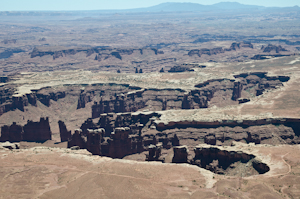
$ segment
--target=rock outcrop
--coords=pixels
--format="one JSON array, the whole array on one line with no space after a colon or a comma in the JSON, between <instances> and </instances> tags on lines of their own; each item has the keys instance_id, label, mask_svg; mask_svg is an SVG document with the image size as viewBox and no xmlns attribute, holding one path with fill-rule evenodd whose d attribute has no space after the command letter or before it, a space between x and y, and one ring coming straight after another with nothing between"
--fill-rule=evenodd
<instances>
[{"instance_id":1,"label":"rock outcrop","mask_svg":"<svg viewBox=\"0 0 300 199\"><path fill-rule=\"evenodd\" d=\"M281 45L278 46L270 44L267 46L262 46L261 50L263 50L263 52L268 52L268 53L273 51L277 53L279 53L283 51L288 51L281 46Z\"/></svg>"},{"instance_id":2,"label":"rock outcrop","mask_svg":"<svg viewBox=\"0 0 300 199\"><path fill-rule=\"evenodd\" d=\"M61 49L54 47L53 48L49 47L35 47L31 53L30 54L31 58L47 56L52 56L54 60L61 57L65 57L69 55L74 55L78 53L86 53L86 57L88 57L92 55L92 54L96 54L94 60L98 60L99 61L107 59L111 57L113 57L117 59L122 60L122 56L127 55L131 55L135 52L136 52L142 55L144 50L145 51L153 51L155 55L162 54L164 54L164 52L155 48L132 49L126 49L114 48L106 47L102 46L104 47L97 47L77 48L78 47L70 48L65 48Z\"/></svg>"},{"instance_id":3,"label":"rock outcrop","mask_svg":"<svg viewBox=\"0 0 300 199\"><path fill-rule=\"evenodd\" d=\"M281 57L295 55L293 54L256 54L258 55L254 55L251 59L256 60L263 60L272 58Z\"/></svg>"},{"instance_id":4,"label":"rock outcrop","mask_svg":"<svg viewBox=\"0 0 300 199\"><path fill-rule=\"evenodd\" d=\"M59 120L58 122L60 134L61 142L63 142L67 141L71 139L71 131L68 131L64 122Z\"/></svg>"},{"instance_id":5,"label":"rock outcrop","mask_svg":"<svg viewBox=\"0 0 300 199\"><path fill-rule=\"evenodd\" d=\"M257 170L259 174L263 174L269 171L270 169L267 164L264 163L260 160L256 158L252 161L252 166L253 166L255 170Z\"/></svg>"},{"instance_id":6,"label":"rock outcrop","mask_svg":"<svg viewBox=\"0 0 300 199\"><path fill-rule=\"evenodd\" d=\"M239 98L249 99L251 97L261 95L266 90L271 89L275 89L280 86L284 85L281 83L288 81L290 77L284 76L270 77L265 74L267 73L245 73L235 76L235 79L217 79L209 80L194 86L197 88L187 93L183 90L175 89L146 89L134 90L134 88L126 88L122 91L116 91L114 94L110 93L101 92L95 88L86 91L80 96L78 106L83 107L85 103L89 102L96 96L102 96L99 102L96 101L92 107L92 118L97 118L103 113L118 112L116 113L129 112L134 112L147 107L151 108L151 111L167 110L172 109L190 109L207 108L214 105L220 107L228 105L237 104ZM212 103L209 101L215 101Z\"/></svg>"},{"instance_id":7,"label":"rock outcrop","mask_svg":"<svg viewBox=\"0 0 300 199\"><path fill-rule=\"evenodd\" d=\"M84 108L85 108L86 103L91 102L93 98L94 97L92 93L81 93L78 99L77 108L77 109Z\"/></svg>"},{"instance_id":8,"label":"rock outcrop","mask_svg":"<svg viewBox=\"0 0 300 199\"><path fill-rule=\"evenodd\" d=\"M189 51L188 54L189 56L198 55L196 56L201 57L201 55L207 55L212 56L210 55L215 55L226 52L227 51L232 51L232 50L236 51L237 49L244 48L253 48L253 45L249 42L244 42L236 43L236 42L231 44L230 48L226 48L224 49L221 47L209 49L205 48L199 49L194 49Z\"/></svg>"},{"instance_id":9,"label":"rock outcrop","mask_svg":"<svg viewBox=\"0 0 300 199\"><path fill-rule=\"evenodd\" d=\"M241 82L237 81L238 82L234 82L234 84L232 96L232 100L236 101L238 98L241 98L243 88L243 84L242 86Z\"/></svg>"},{"instance_id":10,"label":"rock outcrop","mask_svg":"<svg viewBox=\"0 0 300 199\"><path fill-rule=\"evenodd\" d=\"M65 91L55 91L57 90L49 87L48 87L37 90L32 90L32 92L27 94L19 95L15 94L16 90L8 85L0 89L0 95L1 93L0 102L0 115L13 110L18 109L22 111L25 111L25 107L29 105L29 104L33 106L37 106L37 101L39 101L43 104L49 107L50 105L50 100L52 100L57 101L57 100L65 97L66 95Z\"/></svg>"},{"instance_id":11,"label":"rock outcrop","mask_svg":"<svg viewBox=\"0 0 300 199\"><path fill-rule=\"evenodd\" d=\"M260 174L266 173L270 170L268 166L260 161L257 160L254 155L249 154L239 151L231 151L221 150L215 147L201 146L202 145L195 147L194 152L195 152L195 156L192 162L200 167L204 168L218 174L225 174L227 170L235 169L235 164L238 162L245 165L244 168L243 176L248 176L252 174L254 169ZM252 162L251 166L254 168L250 168L248 162ZM239 166L240 168L243 166Z\"/></svg>"},{"instance_id":12,"label":"rock outcrop","mask_svg":"<svg viewBox=\"0 0 300 199\"><path fill-rule=\"evenodd\" d=\"M233 103L229 100L236 101L240 98L249 98L252 96L258 96L262 94L265 90L274 89L284 85L281 83L289 81L289 77L285 76L278 76L270 77L265 74L267 73L260 72L255 73L245 73L238 75L234 76L236 80L228 79L221 79L209 80L204 82L200 84L194 86L200 89L196 90L193 90L187 94L184 98L183 102L186 104L194 104L193 108L204 108L208 107L208 101L212 101L212 98L216 99L221 98L220 100L214 100L216 105L220 107L225 105L223 104L229 104ZM217 102L221 102L218 105ZM227 99L227 101L223 99Z\"/></svg>"},{"instance_id":13,"label":"rock outcrop","mask_svg":"<svg viewBox=\"0 0 300 199\"><path fill-rule=\"evenodd\" d=\"M81 129L77 129L74 131L75 132L71 134L71 138L68 142L68 148L71 148L76 146L80 148L81 149L85 149L86 147L86 142L87 140L85 135L83 134Z\"/></svg>"},{"instance_id":14,"label":"rock outcrop","mask_svg":"<svg viewBox=\"0 0 300 199\"><path fill-rule=\"evenodd\" d=\"M92 106L92 118L100 117L100 114L116 112L114 113L134 112L145 109L152 111L157 111L175 109L191 109L206 108L214 105L220 107L239 103L239 98L249 99L253 96L261 95L265 90L274 89L284 85L282 83L288 81L290 77L284 76L275 76L273 77L267 76L267 73L259 72L261 73L245 73L238 75L234 75L235 79L214 79L195 85L196 89L189 92L179 89L144 89L137 87L133 87L126 84L106 84L78 85L58 87L47 87L37 90L32 90L30 94L18 95L15 94L16 90L12 86L6 85L0 89L1 98L0 99L0 114L17 109L25 111L27 105L37 106L39 102L49 107L51 104L51 100L56 101L64 98L69 95L78 97L77 109L85 108L86 104L90 102L95 103Z\"/></svg>"},{"instance_id":15,"label":"rock outcrop","mask_svg":"<svg viewBox=\"0 0 300 199\"><path fill-rule=\"evenodd\" d=\"M174 66L167 71L170 73L184 72L189 71L194 71L194 70L187 67L181 66Z\"/></svg>"},{"instance_id":16,"label":"rock outcrop","mask_svg":"<svg viewBox=\"0 0 300 199\"><path fill-rule=\"evenodd\" d=\"M6 125L1 127L1 134L0 141L5 142L3 141L16 142L24 141L35 142L43 142L49 140L51 140L52 136L48 118L40 118L39 122L28 121L26 122L28 123L23 126L18 125L14 122L12 125L8 126Z\"/></svg>"},{"instance_id":17,"label":"rock outcrop","mask_svg":"<svg viewBox=\"0 0 300 199\"><path fill-rule=\"evenodd\" d=\"M125 93L124 92L119 94L109 95L111 94L106 95L102 94L102 96L99 102L94 102L94 105L92 107L92 118L100 117L101 114L106 113L110 113L114 112L115 113L134 112L144 108L148 106L154 111L174 109L181 109L180 97L181 99L185 91L177 89L142 89L140 90L136 90Z\"/></svg>"},{"instance_id":18,"label":"rock outcrop","mask_svg":"<svg viewBox=\"0 0 300 199\"><path fill-rule=\"evenodd\" d=\"M82 149L86 149L95 155L102 155L111 157L116 158L121 158L128 154L132 154L132 149L131 140L129 137L130 130L129 126L124 128L117 128L112 132L110 137L105 137L105 129L102 128L98 129L75 130L75 131L71 138L68 142L68 149L74 146L78 146Z\"/></svg>"},{"instance_id":19,"label":"rock outcrop","mask_svg":"<svg viewBox=\"0 0 300 199\"><path fill-rule=\"evenodd\" d=\"M183 145L185 146L175 146L173 147L174 155L172 161L172 163L187 163L188 161L188 155L189 151L187 146Z\"/></svg>"},{"instance_id":20,"label":"rock outcrop","mask_svg":"<svg viewBox=\"0 0 300 199\"><path fill-rule=\"evenodd\" d=\"M161 157L162 144L161 146L161 144L153 145L151 144L148 148L148 150L149 154L146 154L146 161L157 161L164 162L165 159Z\"/></svg>"},{"instance_id":21,"label":"rock outcrop","mask_svg":"<svg viewBox=\"0 0 300 199\"><path fill-rule=\"evenodd\" d=\"M121 114L115 114L111 113L107 114L102 114L97 125L90 119L86 120L81 126L81 129L75 130L68 142L68 147L79 146L80 148L89 150L94 154L96 154L116 158L123 158L124 156L142 152L147 149L150 145L161 146L162 148L169 149L173 146L179 146L180 141L176 134L170 134L160 133L155 130L151 129L152 133L148 134L142 134L142 128L149 129L153 124L152 118L158 116L158 114L154 112L151 113L131 114L127 113ZM95 142L100 147L101 151L96 152L95 146L94 148L89 147L89 136L93 137L94 136L93 132L98 131L101 129L101 137L92 138L95 140L101 140ZM162 161L159 157L154 156L150 156L149 161L155 160ZM153 136L154 131L158 133L156 136Z\"/></svg>"},{"instance_id":22,"label":"rock outcrop","mask_svg":"<svg viewBox=\"0 0 300 199\"><path fill-rule=\"evenodd\" d=\"M51 140L52 133L50 128L49 121L48 117L46 118L40 118L40 121L38 122L28 121L23 127L23 141L38 142L43 142L49 140Z\"/></svg>"},{"instance_id":23,"label":"rock outcrop","mask_svg":"<svg viewBox=\"0 0 300 199\"><path fill-rule=\"evenodd\" d=\"M43 104L44 104L44 105L49 107L50 105L50 100L52 100L57 101L57 100L65 97L66 95L66 93L64 91L52 92L52 90L48 88L44 88L46 89L41 89L37 91L36 92L37 99ZM33 91L35 91L34 89Z\"/></svg>"},{"instance_id":24,"label":"rock outcrop","mask_svg":"<svg viewBox=\"0 0 300 199\"><path fill-rule=\"evenodd\" d=\"M82 149L86 149L92 153L94 155L102 155L101 142L103 142L103 138L105 131L104 129L87 129L85 130L77 129L72 135L70 140L68 142L68 148L73 148L71 147L77 146Z\"/></svg>"},{"instance_id":25,"label":"rock outcrop","mask_svg":"<svg viewBox=\"0 0 300 199\"><path fill-rule=\"evenodd\" d=\"M229 49L225 49L228 51L235 50L242 48L252 48L253 50L253 45L249 42L242 42L238 43L234 42L235 43L232 43Z\"/></svg>"},{"instance_id":26,"label":"rock outcrop","mask_svg":"<svg viewBox=\"0 0 300 199\"><path fill-rule=\"evenodd\" d=\"M100 155L102 154L101 149L101 144L105 131L104 129L87 129L86 136L86 149L92 153L94 155Z\"/></svg>"},{"instance_id":27,"label":"rock outcrop","mask_svg":"<svg viewBox=\"0 0 300 199\"><path fill-rule=\"evenodd\" d=\"M111 134L110 139L106 140L107 141L107 145L105 142L104 146L107 146L109 150L109 154L103 154L114 158L121 158L132 153L131 138L130 140L129 134L131 133L131 129L128 127L117 127Z\"/></svg>"},{"instance_id":28,"label":"rock outcrop","mask_svg":"<svg viewBox=\"0 0 300 199\"><path fill-rule=\"evenodd\" d=\"M254 120L245 120L235 121L231 120L213 121L210 122L206 121L193 121L171 122L167 124L160 123L156 120L156 129L170 136L176 134L181 139L195 144L200 142L215 145L218 143L222 145L230 145L230 141L241 141L246 143L265 144L299 144L300 128L300 119L278 118L266 118L268 119Z\"/></svg>"},{"instance_id":29,"label":"rock outcrop","mask_svg":"<svg viewBox=\"0 0 300 199\"><path fill-rule=\"evenodd\" d=\"M2 126L1 129L1 135L0 140L3 142L7 141L12 142L19 142L23 140L23 135L22 137L23 131L22 126L18 125L14 122L13 123L13 124L9 126L7 125Z\"/></svg>"},{"instance_id":30,"label":"rock outcrop","mask_svg":"<svg viewBox=\"0 0 300 199\"><path fill-rule=\"evenodd\" d=\"M188 52L189 57L190 56L197 55L198 57L202 57L200 56L204 54L207 55L214 55L222 53L226 52L225 51L222 47L220 47L211 49L204 48L197 50L199 49L194 49Z\"/></svg>"}]
</instances>

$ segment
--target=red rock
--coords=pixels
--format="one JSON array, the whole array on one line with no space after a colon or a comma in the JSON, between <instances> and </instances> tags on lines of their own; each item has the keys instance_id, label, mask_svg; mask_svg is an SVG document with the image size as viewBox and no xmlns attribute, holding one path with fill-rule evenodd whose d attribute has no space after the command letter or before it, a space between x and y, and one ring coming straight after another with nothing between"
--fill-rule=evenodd
<instances>
[{"instance_id":1,"label":"red rock","mask_svg":"<svg viewBox=\"0 0 300 199\"><path fill-rule=\"evenodd\" d=\"M189 151L187 146L175 146L173 147L174 155L172 161L172 163L187 163L188 161L188 153Z\"/></svg>"},{"instance_id":2,"label":"red rock","mask_svg":"<svg viewBox=\"0 0 300 199\"><path fill-rule=\"evenodd\" d=\"M38 122L28 121L27 124L24 125L23 130L24 131L23 136L23 141L42 142L49 140L51 140L52 134L49 123L49 119L48 117L46 118L40 118L40 121Z\"/></svg>"},{"instance_id":3,"label":"red rock","mask_svg":"<svg viewBox=\"0 0 300 199\"><path fill-rule=\"evenodd\" d=\"M58 122L60 134L61 140L61 142L63 142L67 141L71 139L71 131L68 131L64 122L59 120Z\"/></svg>"}]
</instances>

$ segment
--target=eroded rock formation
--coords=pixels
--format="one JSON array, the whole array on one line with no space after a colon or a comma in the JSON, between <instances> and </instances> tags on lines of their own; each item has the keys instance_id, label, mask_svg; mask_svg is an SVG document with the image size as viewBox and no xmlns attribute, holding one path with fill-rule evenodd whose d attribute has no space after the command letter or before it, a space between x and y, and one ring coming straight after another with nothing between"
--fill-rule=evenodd
<instances>
[{"instance_id":1,"label":"eroded rock formation","mask_svg":"<svg viewBox=\"0 0 300 199\"><path fill-rule=\"evenodd\" d=\"M23 140L23 131L22 126L18 125L14 122L13 123L13 124L9 126L7 125L2 126L1 129L1 135L0 140L3 142L7 141L12 142L19 142Z\"/></svg>"},{"instance_id":2,"label":"eroded rock formation","mask_svg":"<svg viewBox=\"0 0 300 199\"><path fill-rule=\"evenodd\" d=\"M153 51L155 55L162 54L164 54L164 52L155 48L132 49L124 49L106 47L102 47L76 48L78 47L63 49L56 48L42 47L35 47L31 53L30 54L31 58L47 56L52 56L54 60L61 57L65 57L69 55L74 55L81 52L86 53L87 58L93 54L97 54L96 55L94 59L99 61L107 59L111 57L113 57L122 60L122 56L127 55L131 55L135 52L139 53L141 56L143 53L143 51Z\"/></svg>"},{"instance_id":3,"label":"eroded rock formation","mask_svg":"<svg viewBox=\"0 0 300 199\"><path fill-rule=\"evenodd\" d=\"M28 121L23 127L23 141L42 142L49 140L51 140L52 133L50 128L49 121L48 117L46 118L40 118L40 121L38 122Z\"/></svg>"},{"instance_id":4,"label":"eroded rock formation","mask_svg":"<svg viewBox=\"0 0 300 199\"><path fill-rule=\"evenodd\" d=\"M187 163L188 161L188 155L189 151L187 146L183 145L185 146L175 146L173 147L174 155L172 161L174 163Z\"/></svg>"},{"instance_id":5,"label":"eroded rock formation","mask_svg":"<svg viewBox=\"0 0 300 199\"><path fill-rule=\"evenodd\" d=\"M209 56L218 54L223 53L227 51L238 50L236 49L245 48L253 48L253 45L249 42L241 42L239 43L232 43L230 47L231 48L226 48L224 49L221 47L209 49L205 48L199 49L194 49L189 51L188 54L189 56L198 55L196 56L201 57L201 55L209 55Z\"/></svg>"},{"instance_id":6,"label":"eroded rock formation","mask_svg":"<svg viewBox=\"0 0 300 199\"><path fill-rule=\"evenodd\" d=\"M169 73L184 72L189 71L193 71L195 70L188 68L190 67L180 66L174 66L169 70L168 71Z\"/></svg>"},{"instance_id":7,"label":"eroded rock formation","mask_svg":"<svg viewBox=\"0 0 300 199\"><path fill-rule=\"evenodd\" d=\"M151 144L148 148L149 154L146 154L146 161L157 161L164 162L164 158L161 157L161 155L162 145L160 144L155 145Z\"/></svg>"},{"instance_id":8,"label":"eroded rock formation","mask_svg":"<svg viewBox=\"0 0 300 199\"><path fill-rule=\"evenodd\" d=\"M117 113L130 112L134 112L144 108L148 106L151 107L151 110L156 110L181 109L181 104L180 99L183 95L184 91L177 89L139 89L141 90L136 90L125 93L116 94L112 95L108 94L107 96L103 94L99 102L95 102L92 108L92 118L97 118L103 113L108 113L113 112Z\"/></svg>"},{"instance_id":9,"label":"eroded rock formation","mask_svg":"<svg viewBox=\"0 0 300 199\"><path fill-rule=\"evenodd\" d=\"M159 121L156 121L156 129L166 134L171 135L177 134L178 137L186 141L189 140L190 144L194 145L200 142L212 145L230 145L230 141L241 141L247 143L252 143L259 144L263 143L268 144L296 144L300 143L300 119L278 118L269 118L267 119L256 120L226 121L228 120L207 122L201 121L196 122L196 121L171 122L168 124L159 123Z\"/></svg>"},{"instance_id":10,"label":"eroded rock formation","mask_svg":"<svg viewBox=\"0 0 300 199\"><path fill-rule=\"evenodd\" d=\"M262 46L261 50L263 50L263 52L270 52L275 51L273 52L279 53L283 51L288 51L281 46L281 45L278 46L270 44L267 46Z\"/></svg>"},{"instance_id":11,"label":"eroded rock formation","mask_svg":"<svg viewBox=\"0 0 300 199\"><path fill-rule=\"evenodd\" d=\"M232 50L236 50L242 48L253 48L253 45L249 42L242 42L238 43L232 43L229 49L225 49L229 51Z\"/></svg>"},{"instance_id":12,"label":"eroded rock formation","mask_svg":"<svg viewBox=\"0 0 300 199\"><path fill-rule=\"evenodd\" d=\"M202 57L200 56L204 54L209 55L214 55L218 54L223 53L225 52L223 48L221 47L217 47L219 48L207 49L208 48L198 49L200 50L196 49L192 50L188 52L189 57L190 56L197 55L198 57Z\"/></svg>"},{"instance_id":13,"label":"eroded rock formation","mask_svg":"<svg viewBox=\"0 0 300 199\"><path fill-rule=\"evenodd\" d=\"M18 142L22 141L37 142L43 142L49 140L51 140L52 136L48 118L40 118L39 122L28 121L26 122L28 123L23 126L18 125L14 122L12 125L8 126L6 125L1 127L1 134L0 141Z\"/></svg>"},{"instance_id":14,"label":"eroded rock formation","mask_svg":"<svg viewBox=\"0 0 300 199\"><path fill-rule=\"evenodd\" d=\"M139 110L148 109L152 111L156 111L174 109L189 109L206 108L215 105L219 107L229 105L238 104L239 98L250 99L251 97L261 95L265 90L274 89L283 85L282 83L288 81L290 77L284 76L277 76L271 77L266 75L267 73L259 72L261 73L248 73L236 75L234 79L217 79L209 80L194 86L197 88L189 92L179 89L143 89L139 87L133 87L126 84L103 84L81 85L71 85L59 87L47 87L37 90L33 90L30 94L16 95L14 87L10 85L6 85L0 89L1 98L0 99L0 114L17 109L24 111L27 105L37 106L39 101L44 105L50 107L51 100L56 101L64 98L69 95L78 97L77 109L85 108L87 103L94 102L92 106L92 118L100 117L100 114L114 112L118 113L129 112L134 112Z\"/></svg>"},{"instance_id":15,"label":"eroded rock formation","mask_svg":"<svg viewBox=\"0 0 300 199\"><path fill-rule=\"evenodd\" d=\"M98 129L103 129L101 132L101 138L99 137L100 142L96 142L99 146L101 150L99 155L109 156L115 158L121 158L127 155L129 155L142 152L147 149L150 145L161 146L166 149L169 149L173 146L179 146L179 139L176 135L172 134L169 135L164 133L157 134L156 136L152 136L154 132L160 133L155 130L150 130L150 134L145 133L145 134L142 133L142 129L149 129L153 122L152 118L158 116L158 114L153 112L154 113L136 114L131 114L127 113L123 114L115 114L111 113L107 114L102 114L97 124L93 123L91 119L86 120L81 126L81 130L75 130L68 142L68 147L78 146L81 148L89 150L93 150L92 153L96 154L95 149L89 148L89 137L92 133ZM150 160L154 159L150 157L149 161Z\"/></svg>"},{"instance_id":16,"label":"eroded rock formation","mask_svg":"<svg viewBox=\"0 0 300 199\"><path fill-rule=\"evenodd\" d=\"M61 142L64 142L69 140L70 138L71 140L71 131L68 131L64 122L59 120L58 122L60 134Z\"/></svg>"},{"instance_id":17,"label":"eroded rock formation","mask_svg":"<svg viewBox=\"0 0 300 199\"><path fill-rule=\"evenodd\" d=\"M207 81L196 85L197 89L187 92L177 89L144 89L129 91L131 88L126 89L122 92L119 91L114 94L110 93L102 93L100 102L96 101L92 107L92 118L97 118L103 113L118 112L116 113L129 112L133 112L150 106L152 111L175 109L191 109L206 108L210 106L216 105L220 107L230 104L239 104L239 98L249 99L251 97L261 95L266 90L271 89L275 89L280 86L283 86L282 82L288 81L290 77L284 76L278 76L270 77L265 74L267 73L244 73L246 74L235 75L236 80L230 79L216 79ZM98 96L99 94L95 94L100 91L89 90L85 95L90 96ZM82 100L81 96L78 102L84 102L87 100ZM89 97L87 101L92 101Z\"/></svg>"},{"instance_id":18,"label":"eroded rock formation","mask_svg":"<svg viewBox=\"0 0 300 199\"><path fill-rule=\"evenodd\" d=\"M0 115L9 111L11 111L17 109L22 110L20 111L25 111L25 107L29 105L36 106L37 106L37 101L39 101L46 106L50 107L50 100L52 100L57 101L57 100L65 97L66 95L65 91L55 90L57 89L48 87L37 90L32 90L32 92L27 94L19 95L15 94L16 90L14 87L13 89L11 85L6 85L0 89L1 98L0 99Z\"/></svg>"},{"instance_id":19,"label":"eroded rock formation","mask_svg":"<svg viewBox=\"0 0 300 199\"><path fill-rule=\"evenodd\" d=\"M231 172L228 170L233 170L236 168L243 171L241 175L244 176L249 176L255 174L256 172L260 174L266 173L270 170L268 166L264 163L257 159L256 159L254 155L249 154L239 151L231 151L221 150L215 147L201 146L202 145L195 147L194 152L195 152L195 156L192 162L194 164L218 174L224 174L226 173L230 175ZM246 164L249 162L250 164Z\"/></svg>"}]
</instances>

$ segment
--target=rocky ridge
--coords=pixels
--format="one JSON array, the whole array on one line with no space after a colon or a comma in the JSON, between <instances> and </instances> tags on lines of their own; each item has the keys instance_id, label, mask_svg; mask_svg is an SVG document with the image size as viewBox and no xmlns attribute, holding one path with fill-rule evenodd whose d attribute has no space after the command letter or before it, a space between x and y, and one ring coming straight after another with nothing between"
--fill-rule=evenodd
<instances>
[{"instance_id":1,"label":"rocky ridge","mask_svg":"<svg viewBox=\"0 0 300 199\"><path fill-rule=\"evenodd\" d=\"M110 57L114 57L121 60L123 55L131 55L136 52L142 55L145 51L149 50L153 51L155 55L162 54L164 54L164 52L155 48L151 48L129 49L117 49L106 46L102 46L104 47L100 47L78 48L68 48L62 49L60 50L58 46L57 49L35 47L31 53L30 54L31 58L47 56L48 55L52 56L54 60L60 57L63 57L69 55L74 55L81 52L85 53L87 58L93 54L96 54L94 59L99 61L107 59Z\"/></svg>"},{"instance_id":2,"label":"rocky ridge","mask_svg":"<svg viewBox=\"0 0 300 199\"><path fill-rule=\"evenodd\" d=\"M201 55L209 55L209 56L218 54L223 53L227 51L235 51L241 48L253 48L253 45L249 42L244 42L236 43L236 42L231 44L230 48L225 48L225 49L221 47L214 48L210 49L207 48L197 49L190 50L188 53L189 56L198 55L196 56L201 57Z\"/></svg>"}]
</instances>

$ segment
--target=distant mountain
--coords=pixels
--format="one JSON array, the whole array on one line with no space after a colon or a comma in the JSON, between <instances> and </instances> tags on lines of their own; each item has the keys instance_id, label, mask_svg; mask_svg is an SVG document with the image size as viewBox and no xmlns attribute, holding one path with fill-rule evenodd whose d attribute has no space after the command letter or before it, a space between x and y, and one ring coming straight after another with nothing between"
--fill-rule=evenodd
<instances>
[{"instance_id":1,"label":"distant mountain","mask_svg":"<svg viewBox=\"0 0 300 199\"><path fill-rule=\"evenodd\" d=\"M145 9L145 10L150 11L167 11L171 12L182 11L197 11L201 10L210 9L211 6L203 5L195 3L177 3L167 2L169 3L164 3L154 6L146 8ZM139 10L141 8L139 8L135 10Z\"/></svg>"},{"instance_id":2,"label":"distant mountain","mask_svg":"<svg viewBox=\"0 0 300 199\"><path fill-rule=\"evenodd\" d=\"M237 2L222 2L212 5L213 7L221 9L225 9L229 10L228 9L232 10L237 9L263 9L267 7L261 6L251 5L247 5L241 4Z\"/></svg>"},{"instance_id":3,"label":"distant mountain","mask_svg":"<svg viewBox=\"0 0 300 199\"><path fill-rule=\"evenodd\" d=\"M114 10L97 10L75 11L18 11L14 11L10 12L8 11L0 12L0 16L12 16L16 17L21 16L29 16L36 17L34 16L57 17L63 17L61 16L72 17L78 16L85 17L94 17L99 14L112 13L133 13L150 12L148 13L155 12L213 12L211 13L230 12L234 13L241 12L249 13L265 11L268 12L300 12L300 8L298 6L290 7L268 7L252 5L248 5L242 4L235 2L221 2L216 4L210 5L204 5L196 3L187 3L167 2L169 3L164 3L150 7L143 8Z\"/></svg>"},{"instance_id":4,"label":"distant mountain","mask_svg":"<svg viewBox=\"0 0 300 199\"><path fill-rule=\"evenodd\" d=\"M175 12L182 11L180 12L191 11L210 11L225 10L229 10L256 9L264 9L267 7L252 5L246 5L235 2L221 2L216 4L210 5L204 5L196 3L183 3L167 2L169 3L164 3L154 6L146 8L131 9L126 11L136 11L140 12L144 11L149 12L157 12L161 11L168 12Z\"/></svg>"}]
</instances>

